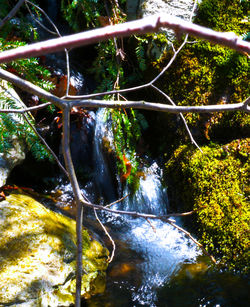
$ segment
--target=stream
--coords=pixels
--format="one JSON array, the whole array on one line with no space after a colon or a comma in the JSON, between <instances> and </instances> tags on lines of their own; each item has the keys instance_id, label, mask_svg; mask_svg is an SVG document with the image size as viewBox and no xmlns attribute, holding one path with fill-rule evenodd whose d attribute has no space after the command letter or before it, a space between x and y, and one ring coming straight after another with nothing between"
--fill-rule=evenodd
<instances>
[{"instance_id":1,"label":"stream","mask_svg":"<svg viewBox=\"0 0 250 307\"><path fill-rule=\"evenodd\" d=\"M199 252L194 244L181 233L170 225L159 220L147 221L141 218L133 218L126 216L116 216L112 214L102 214L102 221L112 230L114 227L116 238L126 245L127 249L133 254L128 257L132 260L127 265L127 269L129 277L129 281L124 280L119 288L126 292L131 291L131 303L152 306L156 306L154 303L156 299L156 289L166 282L178 268L180 264L186 261L193 262L199 254ZM127 198L120 203L115 204L112 208L138 212L162 215L167 213L168 200L166 190L162 185L161 180L162 172L155 161L148 167L143 168L144 177L140 179L140 183L139 188L133 196ZM96 117L95 136L94 144L97 179L100 185L107 182L106 178L110 178L109 170L105 162L105 157L101 150L101 141L104 137L108 138L112 145L112 130L109 123L105 121L105 110L99 110ZM117 264L117 270L126 269L126 265L122 264ZM119 277L119 273L114 268L110 275ZM129 188L124 188L123 196L129 194Z\"/></svg>"},{"instance_id":2,"label":"stream","mask_svg":"<svg viewBox=\"0 0 250 307\"><path fill-rule=\"evenodd\" d=\"M124 215L97 212L99 217L109 232L116 244L115 256L107 271L107 286L104 294L83 302L82 306L132 307L134 306L163 307L208 306L224 307L233 306L246 306L245 302L249 300L244 278L236 274L222 272L210 269L211 264L208 258L204 256L194 243L181 232L170 225L159 220L148 221L141 218L134 218ZM71 140L76 140L75 145L82 154L88 151L88 155L92 157L92 161L88 160L84 169L88 169L92 179L82 182L81 187L82 191L91 201L106 204L117 199L122 188L115 184L114 171L108 157L103 150L103 137L112 144L112 130L109 122L105 120L105 110L100 110L95 113L91 111L88 117L84 119L86 127L90 130L89 135L95 139L90 143L86 134L86 129L81 131L79 135ZM167 214L169 205L166 188L162 181L162 171L155 160L143 168L144 176L140 178L140 185L135 194L112 206L113 209L127 210L153 214ZM112 253L112 245L95 220L93 213L85 212L87 218L100 238ZM62 182L54 189L63 191L62 201L68 201L73 197L70 185ZM183 223L181 218L175 219L178 225L182 227ZM124 187L123 196L129 194L129 189ZM79 143L80 134L85 143ZM76 133L73 126L72 133Z\"/></svg>"},{"instance_id":3,"label":"stream","mask_svg":"<svg viewBox=\"0 0 250 307\"><path fill-rule=\"evenodd\" d=\"M97 306L128 306L156 306L157 296L157 291L177 273L183 263L194 263L201 252L193 242L182 233L170 225L159 220L148 221L141 218L135 218L124 215L116 215L109 213L97 213L115 241L116 245L115 257L109 268L106 292L102 298L94 298L88 301L88 305L97 304ZM92 180L82 185L82 191L91 201L96 201L96 192L101 203L108 203L117 199L117 187L113 185L114 178L107 157L104 153L102 143L104 138L112 144L113 139L111 125L106 119L105 110L100 110L96 113L90 112L90 118L95 119L95 126L88 124L88 128L94 129L93 133L94 137L92 152L94 161L93 166ZM144 176L140 178L139 187L135 194L112 206L112 209L116 209L161 215L167 213L168 203L167 192L162 183L162 171L155 161L148 166L143 167ZM55 188L64 192L65 199L70 198L71 192L70 184L61 184ZM123 190L123 196L130 194L128 187ZM105 240L111 252L112 248L109 242ZM181 226L183 222L179 218L177 224ZM76 144L79 150L79 140ZM94 218L90 213L89 218ZM102 301L94 303L98 299Z\"/></svg>"}]
</instances>

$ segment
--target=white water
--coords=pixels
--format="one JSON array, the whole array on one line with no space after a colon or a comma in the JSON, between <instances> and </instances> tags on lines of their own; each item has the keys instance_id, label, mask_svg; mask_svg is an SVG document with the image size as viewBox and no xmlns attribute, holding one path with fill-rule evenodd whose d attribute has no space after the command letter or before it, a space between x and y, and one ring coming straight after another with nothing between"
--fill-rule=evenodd
<instances>
[{"instance_id":1,"label":"white water","mask_svg":"<svg viewBox=\"0 0 250 307\"><path fill-rule=\"evenodd\" d=\"M120 239L127 244L133 250L143 259L137 265L142 273L142 279L139 287L132 284L124 286L131 289L132 293L131 296L135 304L145 305L153 307L156 299L156 290L167 281L169 280L183 262L193 262L200 253L197 249L196 245L182 233L172 226L159 220L151 220L150 223L144 219L140 218L132 218L124 215L120 216L108 214L103 214L103 220L112 230L112 226L120 230ZM120 209L161 215L167 213L168 200L166 190L162 187L161 178L161 171L156 162L149 167L144 169L146 177L140 179L140 186L138 190L132 198L127 198L121 203L114 205L112 209ZM104 136L109 139L112 145L112 136L110 124L105 123L105 110L100 110L96 116L95 153L95 160L98 165L97 168L100 169L100 175L98 180L98 184L102 184L100 178L104 178L105 184L110 176L108 168L105 165L105 158L100 149L101 140ZM130 191L126 190L124 196ZM178 226L182 222L178 220Z\"/></svg>"}]
</instances>

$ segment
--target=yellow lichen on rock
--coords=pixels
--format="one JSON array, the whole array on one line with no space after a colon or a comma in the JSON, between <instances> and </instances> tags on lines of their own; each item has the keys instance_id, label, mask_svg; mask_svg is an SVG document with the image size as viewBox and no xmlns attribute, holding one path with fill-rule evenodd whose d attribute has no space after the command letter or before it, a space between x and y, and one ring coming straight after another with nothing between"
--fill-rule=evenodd
<instances>
[{"instance_id":1,"label":"yellow lichen on rock","mask_svg":"<svg viewBox=\"0 0 250 307\"><path fill-rule=\"evenodd\" d=\"M0 202L0 233L1 237L0 246L0 305L3 306L11 304L17 304L21 306L68 306L74 302L75 282L75 274L76 264L75 260L76 250L76 242L75 221L58 213L51 211L29 196L22 194L12 194L4 201ZM107 267L107 261L108 251L98 242L91 239L87 230L83 230L83 269L85 274L83 276L82 293L83 297L88 298L92 295L103 292L105 288L105 271Z\"/></svg>"}]
</instances>

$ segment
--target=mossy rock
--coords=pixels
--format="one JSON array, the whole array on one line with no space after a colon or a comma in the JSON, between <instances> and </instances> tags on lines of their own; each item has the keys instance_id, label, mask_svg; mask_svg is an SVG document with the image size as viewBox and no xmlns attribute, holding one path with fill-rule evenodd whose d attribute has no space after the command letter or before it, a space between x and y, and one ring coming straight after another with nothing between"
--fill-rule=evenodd
<instances>
[{"instance_id":1,"label":"mossy rock","mask_svg":"<svg viewBox=\"0 0 250 307\"><path fill-rule=\"evenodd\" d=\"M75 221L58 213L56 213L48 209L28 195L20 194L11 194L4 201L0 202L0 232L1 236L0 247L0 306L68 306L74 303L75 283L76 257L76 240ZM83 261L82 296L86 298L98 293L102 293L105 289L105 271L107 267L107 263L108 251L98 242L92 239L86 229L82 230L83 238Z\"/></svg>"},{"instance_id":2,"label":"mossy rock","mask_svg":"<svg viewBox=\"0 0 250 307\"><path fill-rule=\"evenodd\" d=\"M225 47L192 37L188 39L197 42L193 44L186 44L167 71L158 79L155 85L168 95L176 104L184 106L213 105L240 103L244 101L250 94L249 79L249 58L245 55ZM215 114L202 114L188 113L184 115L195 139L199 144L206 143L211 140L221 143L225 143L237 138L248 137L250 129L250 116L243 112L219 112ZM208 27L218 31L232 31L244 39L249 30L249 22L247 25L247 5L245 1L231 0L202 0L198 7L197 15L193 22ZM170 146L178 147L178 139L189 143L184 125L179 125L179 121L172 120L176 117L164 113L161 117L161 121L164 125L173 126L173 122L177 126L175 130L178 134L174 139L172 136L173 132L167 129L155 147L158 148L164 143ZM162 55L156 59L151 56L151 62L147 61L147 68L144 72L144 81L148 82L151 80L164 69L174 55L174 52L170 49L166 48ZM164 96L158 97L158 93L153 90L147 96L149 100L164 102ZM152 130L158 129L159 122L150 121L150 125ZM176 51L181 42L175 41L174 44ZM145 52L147 51L146 46L143 45ZM156 42L159 47L160 41ZM153 40L152 43L157 41Z\"/></svg>"},{"instance_id":3,"label":"mossy rock","mask_svg":"<svg viewBox=\"0 0 250 307\"><path fill-rule=\"evenodd\" d=\"M191 146L180 146L166 165L166 173L170 184L169 189L172 199L176 199L181 206L174 208L182 211L193 210L197 213L195 219L198 232L197 233L200 240L212 255L221 260L221 264L231 269L246 271L248 270L249 256L249 205L248 201L249 195L248 177L249 171L249 155L250 139L237 140L225 145L213 145L201 147L203 153Z\"/></svg>"}]
</instances>

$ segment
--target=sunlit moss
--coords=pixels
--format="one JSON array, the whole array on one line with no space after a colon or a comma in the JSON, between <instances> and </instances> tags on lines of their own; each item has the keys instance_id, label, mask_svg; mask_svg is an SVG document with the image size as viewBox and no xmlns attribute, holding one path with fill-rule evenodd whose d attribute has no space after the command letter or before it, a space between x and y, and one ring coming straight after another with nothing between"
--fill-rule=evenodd
<instances>
[{"instance_id":1,"label":"sunlit moss","mask_svg":"<svg viewBox=\"0 0 250 307\"><path fill-rule=\"evenodd\" d=\"M182 204L180 210L194 210L196 214L195 218L198 230L198 236L200 240L211 253L220 259L221 263L231 269L247 270L247 266L249 259L248 248L249 250L249 205L247 201L249 196L249 191L247 179L249 168L249 159L248 155L250 147L250 139L245 139L241 140L237 140L225 145L212 145L202 147L203 154L197 149L190 146L182 146L176 150L172 158L166 165L166 170L171 182L171 190L178 196L178 201Z\"/></svg>"},{"instance_id":2,"label":"sunlit moss","mask_svg":"<svg viewBox=\"0 0 250 307\"><path fill-rule=\"evenodd\" d=\"M171 66L157 82L157 86L170 96L177 105L200 105L234 103L238 103L243 101L250 95L249 88L249 58L244 54L239 53L228 48L191 37L189 37L189 41L196 41L192 44L186 44ZM199 6L194 22L218 31L233 31L238 35L243 37L249 31L249 27L246 22L247 16L246 2L235 0L231 1L225 0L204 0ZM230 133L234 133L234 137L240 137L244 131L243 129L249 129L249 121L243 113L237 113L237 117L234 113L227 113L222 114L219 121L213 121L213 116L193 114L186 114L185 117L190 126L199 129L205 139L216 138L222 139L222 133L226 134L228 126L230 126ZM174 54L170 49L163 53L159 59L152 61L147 73L154 75L162 71ZM175 41L175 47L179 45L179 43Z\"/></svg>"}]
</instances>

